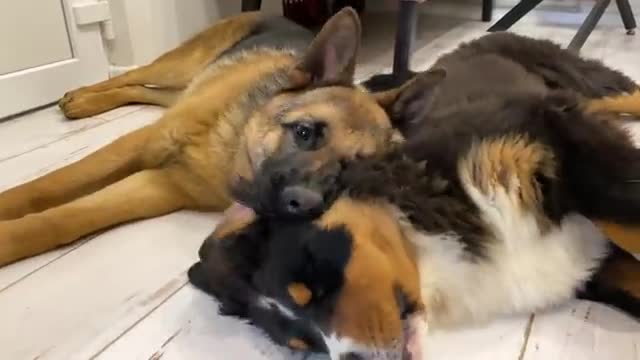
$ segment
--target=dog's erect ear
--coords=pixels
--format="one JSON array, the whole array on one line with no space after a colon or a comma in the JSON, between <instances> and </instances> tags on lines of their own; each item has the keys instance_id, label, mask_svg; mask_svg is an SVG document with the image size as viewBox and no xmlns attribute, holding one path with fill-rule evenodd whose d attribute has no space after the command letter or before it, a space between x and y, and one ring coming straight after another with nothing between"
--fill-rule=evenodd
<instances>
[{"instance_id":1,"label":"dog's erect ear","mask_svg":"<svg viewBox=\"0 0 640 360\"><path fill-rule=\"evenodd\" d=\"M435 100L440 82L446 77L446 71L442 69L434 69L419 74L402 85L400 87L386 91L372 94L376 100L386 111L389 115L394 126L404 126L419 120L430 111Z\"/></svg>"},{"instance_id":2,"label":"dog's erect ear","mask_svg":"<svg viewBox=\"0 0 640 360\"><path fill-rule=\"evenodd\" d=\"M352 8L344 8L328 20L308 48L301 61L290 73L291 87L296 88L301 88L312 84L321 85L344 84L349 85L353 83L357 54L360 42L361 32L361 25L357 14Z\"/></svg>"}]
</instances>

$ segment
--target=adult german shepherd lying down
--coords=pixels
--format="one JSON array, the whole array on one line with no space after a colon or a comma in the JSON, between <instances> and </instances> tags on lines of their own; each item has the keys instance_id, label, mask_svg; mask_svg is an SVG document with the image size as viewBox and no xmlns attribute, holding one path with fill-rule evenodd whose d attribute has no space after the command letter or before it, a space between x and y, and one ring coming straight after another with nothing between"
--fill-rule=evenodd
<instances>
[{"instance_id":1,"label":"adult german shepherd lying down","mask_svg":"<svg viewBox=\"0 0 640 360\"><path fill-rule=\"evenodd\" d=\"M129 103L148 103L170 107L156 123L124 136L82 160L0 194L0 266L74 241L90 233L129 221L157 216L185 208L222 211L230 204L229 185L236 176L253 178L267 158L281 158L301 151L314 162L306 164L313 169L334 158L346 158L383 151L402 136L392 127L384 108L390 104L354 85L353 78L360 38L360 23L354 11L348 8L331 18L315 37L310 32L282 18L266 18L258 13L246 13L223 20L148 65L103 82L70 92L59 101L60 108L70 120L92 115ZM299 208L287 206L288 212L309 211L304 202L298 201ZM297 200L295 190L287 193L289 202Z\"/></svg>"},{"instance_id":2,"label":"adult german shepherd lying down","mask_svg":"<svg viewBox=\"0 0 640 360\"><path fill-rule=\"evenodd\" d=\"M282 171L287 160L265 161L260 176L237 183L233 193L238 203L200 249L200 261L188 271L192 283L220 300L222 313L248 319L266 331L275 341L296 349L328 352L333 359L420 359L421 343L427 328L434 330L490 320L499 315L532 312L575 298L604 302L640 319L640 262L608 240L593 223L631 225L640 221L640 151L614 120L593 112L604 105L623 112L637 113L639 101L636 83L596 62L583 60L552 44L505 33L485 36L441 57L434 68L386 95L396 104L388 109L393 124L403 130L407 142L388 153L344 162L339 166L326 166L309 173L300 170ZM292 218L273 205L285 188L306 190L308 198L323 199L322 212ZM605 96L621 92L633 93L622 102L612 101ZM626 247L638 248L638 237ZM588 101L584 98L604 96L603 100ZM278 174L280 182L274 184L272 174Z\"/></svg>"}]
</instances>

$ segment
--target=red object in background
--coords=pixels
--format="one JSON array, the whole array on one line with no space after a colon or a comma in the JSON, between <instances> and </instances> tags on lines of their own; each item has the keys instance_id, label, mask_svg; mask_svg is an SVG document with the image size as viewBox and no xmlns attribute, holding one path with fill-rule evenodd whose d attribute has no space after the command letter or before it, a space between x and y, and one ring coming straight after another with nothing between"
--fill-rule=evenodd
<instances>
[{"instance_id":1,"label":"red object in background","mask_svg":"<svg viewBox=\"0 0 640 360\"><path fill-rule=\"evenodd\" d=\"M303 26L310 28L318 27L325 23L331 15L346 6L351 6L359 12L363 12L364 8L365 0L282 0L283 15L293 21Z\"/></svg>"}]
</instances>

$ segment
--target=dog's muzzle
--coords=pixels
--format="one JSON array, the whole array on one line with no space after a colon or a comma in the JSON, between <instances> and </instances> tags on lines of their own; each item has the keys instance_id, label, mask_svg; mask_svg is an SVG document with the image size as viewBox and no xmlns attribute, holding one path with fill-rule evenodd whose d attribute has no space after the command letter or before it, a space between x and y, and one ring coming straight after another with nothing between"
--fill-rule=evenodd
<instances>
[{"instance_id":1,"label":"dog's muzzle","mask_svg":"<svg viewBox=\"0 0 640 360\"><path fill-rule=\"evenodd\" d=\"M239 179L232 185L232 194L235 200L252 209L261 216L271 216L283 219L307 219L319 216L331 205L339 191L338 179L342 170L342 165L340 161L325 162L320 166L312 166L314 160L302 155L298 155L277 159L268 159L264 161L253 180Z\"/></svg>"}]
</instances>

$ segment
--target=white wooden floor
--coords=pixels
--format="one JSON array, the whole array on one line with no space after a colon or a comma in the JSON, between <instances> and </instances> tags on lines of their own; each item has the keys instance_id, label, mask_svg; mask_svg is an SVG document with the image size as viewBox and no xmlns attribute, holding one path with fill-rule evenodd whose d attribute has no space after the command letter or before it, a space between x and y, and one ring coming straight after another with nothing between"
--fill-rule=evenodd
<instances>
[{"instance_id":1,"label":"white wooden floor","mask_svg":"<svg viewBox=\"0 0 640 360\"><path fill-rule=\"evenodd\" d=\"M123 226L60 250L0 269L0 360L45 359L148 359L152 360L187 359L289 359L288 351L273 346L254 329L237 321L216 315L216 303L188 285L185 272L195 259L198 246L214 227L217 218L215 214L181 212L159 218ZM428 349L429 359L466 360L603 359L640 360L640 325L621 314L599 305L577 301L554 310L497 321L485 327L430 336ZM65 121L56 108L49 108L0 124L0 191L77 160L124 133L153 121L161 114L162 109L146 106L129 106L89 119L73 122ZM415 68L427 68L437 55L462 41L481 35L487 24L438 18L425 18L414 59ZM640 36L628 37L617 27L598 29L585 48L584 54L602 59L640 81ZM360 74L362 78L388 64L390 49L379 44L393 33L375 27L366 31L365 59ZM516 27L516 32L555 39L566 44L574 31L561 27L524 24Z\"/></svg>"}]
</instances>

